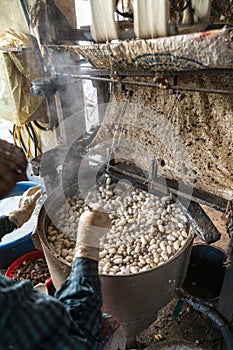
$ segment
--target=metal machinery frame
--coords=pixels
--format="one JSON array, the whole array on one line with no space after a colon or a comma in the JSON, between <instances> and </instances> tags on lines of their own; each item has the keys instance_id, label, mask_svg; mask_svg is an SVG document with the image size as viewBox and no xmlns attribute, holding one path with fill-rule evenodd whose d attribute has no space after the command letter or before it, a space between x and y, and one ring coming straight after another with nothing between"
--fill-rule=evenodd
<instances>
[{"instance_id":1,"label":"metal machinery frame","mask_svg":"<svg viewBox=\"0 0 233 350\"><path fill-rule=\"evenodd\" d=\"M153 83L137 81L136 76L141 75L155 76L152 72L140 73L121 70L112 72L108 69L97 69L83 59L78 58L72 67L69 61L57 65L53 62L49 62L50 67L45 76L32 82L31 92L36 95L46 96L50 123L47 128L52 129L63 122L74 111L83 111L83 101L82 80L86 79L92 81L98 92L98 103L108 103L109 94L113 83L151 87L164 89L172 92L183 91L190 91L212 93L226 95L233 95L233 89L212 89L199 86L185 86L179 83L179 77L186 75L192 75L194 71L160 71ZM220 239L220 234L202 209L200 204L205 204L222 212L226 211L227 200L209 193L194 188L188 214L196 227L198 233L205 242L212 243ZM48 21L46 27L49 31L37 32L36 37L40 48L48 50L60 49L65 45L75 45L79 42L93 40L90 27L75 29L71 28L67 23L63 30L58 33L55 23ZM40 174L45 180L46 186L51 192L61 180L58 168L67 153L66 140L66 133L64 129L64 134L57 135L58 145L52 150L45 153L42 157L47 157L51 165L50 169L40 169L40 159L33 159L32 163L35 175ZM233 318L233 302L230 297L233 286L232 260L233 256L232 249L232 237L230 237L229 250L229 264L217 309L225 321L232 322ZM156 177L152 173L146 179L134 169L112 162L108 169L109 173L118 178L128 178L139 186L151 186L157 188ZM87 156L85 147L98 130L92 130L86 138L85 133L76 146L75 152L77 156ZM134 39L134 34L127 22L126 26L119 22L119 39ZM75 88L79 97L76 101L70 101L72 107L68 112L63 109L63 99L69 98L69 89ZM205 69L205 74L233 74L233 68L217 68ZM167 188L175 195L177 194L177 181L166 179ZM170 23L169 33L182 33L183 27L178 28ZM28 13L23 0L20 0L26 17L29 18ZM184 186L184 191L182 195L185 202L187 197ZM53 6L53 1L47 0L47 4ZM155 171L156 161L151 168ZM48 11L48 7L44 7L43 11ZM194 72L201 75L203 71ZM190 31L198 27L193 26Z\"/></svg>"}]
</instances>

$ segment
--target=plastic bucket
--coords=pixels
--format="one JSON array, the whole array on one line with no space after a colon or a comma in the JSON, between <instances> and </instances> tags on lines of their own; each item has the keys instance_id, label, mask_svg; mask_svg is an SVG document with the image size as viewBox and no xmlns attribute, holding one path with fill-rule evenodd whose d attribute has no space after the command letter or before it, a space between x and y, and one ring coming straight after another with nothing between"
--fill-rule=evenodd
<instances>
[{"instance_id":1,"label":"plastic bucket","mask_svg":"<svg viewBox=\"0 0 233 350\"><path fill-rule=\"evenodd\" d=\"M194 297L205 300L211 300L215 299L219 297L225 273L224 261L226 260L226 253L222 249L212 246L201 244L193 245L192 249L186 277L184 281L183 286L184 290Z\"/></svg>"},{"instance_id":2,"label":"plastic bucket","mask_svg":"<svg viewBox=\"0 0 233 350\"><path fill-rule=\"evenodd\" d=\"M3 237L0 243L0 268L6 268L15 260L22 255L26 253L35 249L35 247L31 235L37 222L37 216L32 214L32 218L20 228L8 234ZM1 215L7 215L12 210L16 209L18 204L19 198L25 191L31 187L38 186L39 184L34 182L28 181L24 181L22 182L18 182L10 194L5 198L0 201L0 207Z\"/></svg>"},{"instance_id":3,"label":"plastic bucket","mask_svg":"<svg viewBox=\"0 0 233 350\"><path fill-rule=\"evenodd\" d=\"M21 267L24 262L26 262L37 259L45 259L44 252L41 250L33 250L29 252L25 254L24 254L11 263L11 264L8 268L5 274L8 278L13 278L16 270ZM44 283L47 288L50 289L54 286L52 286L52 280L50 276Z\"/></svg>"}]
</instances>

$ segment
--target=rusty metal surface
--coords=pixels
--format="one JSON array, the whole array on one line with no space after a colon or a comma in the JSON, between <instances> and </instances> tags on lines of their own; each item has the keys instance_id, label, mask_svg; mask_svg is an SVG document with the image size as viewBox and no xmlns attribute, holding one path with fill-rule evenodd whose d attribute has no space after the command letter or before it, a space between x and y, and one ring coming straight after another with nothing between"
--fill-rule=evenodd
<instances>
[{"instance_id":1,"label":"rusty metal surface","mask_svg":"<svg viewBox=\"0 0 233 350\"><path fill-rule=\"evenodd\" d=\"M147 171L150 165L151 157L163 160L164 166L160 166L159 170L163 176L173 181L180 181L197 189L225 199L231 199L233 195L233 161L232 147L233 135L231 125L233 105L230 95L209 94L205 92L185 92L181 94L149 87L136 87L125 84L125 89L131 92L131 98L127 102L120 84L116 88L107 107L103 123L93 143L93 147L104 142L110 147L119 144L117 158L121 160L134 159L137 166ZM203 75L199 77L194 74L193 77L180 77L182 84L202 85L207 88L230 87L233 78L232 74L214 75ZM120 121L119 114L126 102L128 103ZM151 78L137 78L143 81L151 80Z\"/></svg>"}]
</instances>

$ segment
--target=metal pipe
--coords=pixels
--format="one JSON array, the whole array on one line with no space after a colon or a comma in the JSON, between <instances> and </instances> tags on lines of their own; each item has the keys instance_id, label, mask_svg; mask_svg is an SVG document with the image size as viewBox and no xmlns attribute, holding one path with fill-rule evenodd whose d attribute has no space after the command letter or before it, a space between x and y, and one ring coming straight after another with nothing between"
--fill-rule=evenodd
<instances>
[{"instance_id":1,"label":"metal pipe","mask_svg":"<svg viewBox=\"0 0 233 350\"><path fill-rule=\"evenodd\" d=\"M29 31L30 29L30 18L27 7L24 0L20 0L20 3L24 16L28 26Z\"/></svg>"},{"instance_id":2,"label":"metal pipe","mask_svg":"<svg viewBox=\"0 0 233 350\"><path fill-rule=\"evenodd\" d=\"M58 73L55 73L55 76L60 76L79 79L93 80L106 82L117 83L132 85L150 87L158 88L166 90L179 90L183 91L202 92L220 94L222 94L233 95L233 90L213 89L209 89L205 88L188 86L176 85L164 84L164 85L160 83L151 83L134 81L130 80L126 80L122 79L98 77L82 75Z\"/></svg>"}]
</instances>

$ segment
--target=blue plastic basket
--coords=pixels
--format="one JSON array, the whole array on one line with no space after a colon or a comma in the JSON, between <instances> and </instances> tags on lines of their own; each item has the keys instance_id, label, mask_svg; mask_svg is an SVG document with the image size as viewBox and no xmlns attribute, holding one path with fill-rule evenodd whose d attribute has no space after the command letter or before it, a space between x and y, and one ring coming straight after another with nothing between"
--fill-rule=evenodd
<instances>
[{"instance_id":1,"label":"blue plastic basket","mask_svg":"<svg viewBox=\"0 0 233 350\"><path fill-rule=\"evenodd\" d=\"M32 231L30 232L25 232L21 237L17 239L17 238L9 242L0 244L0 268L8 268L9 265L16 259L22 255L26 253L35 249L33 242L31 237ZM22 195L27 189L31 187L38 186L39 184L35 182L29 181L23 181L17 183L14 188L11 192L7 197L7 198Z\"/></svg>"}]
</instances>

